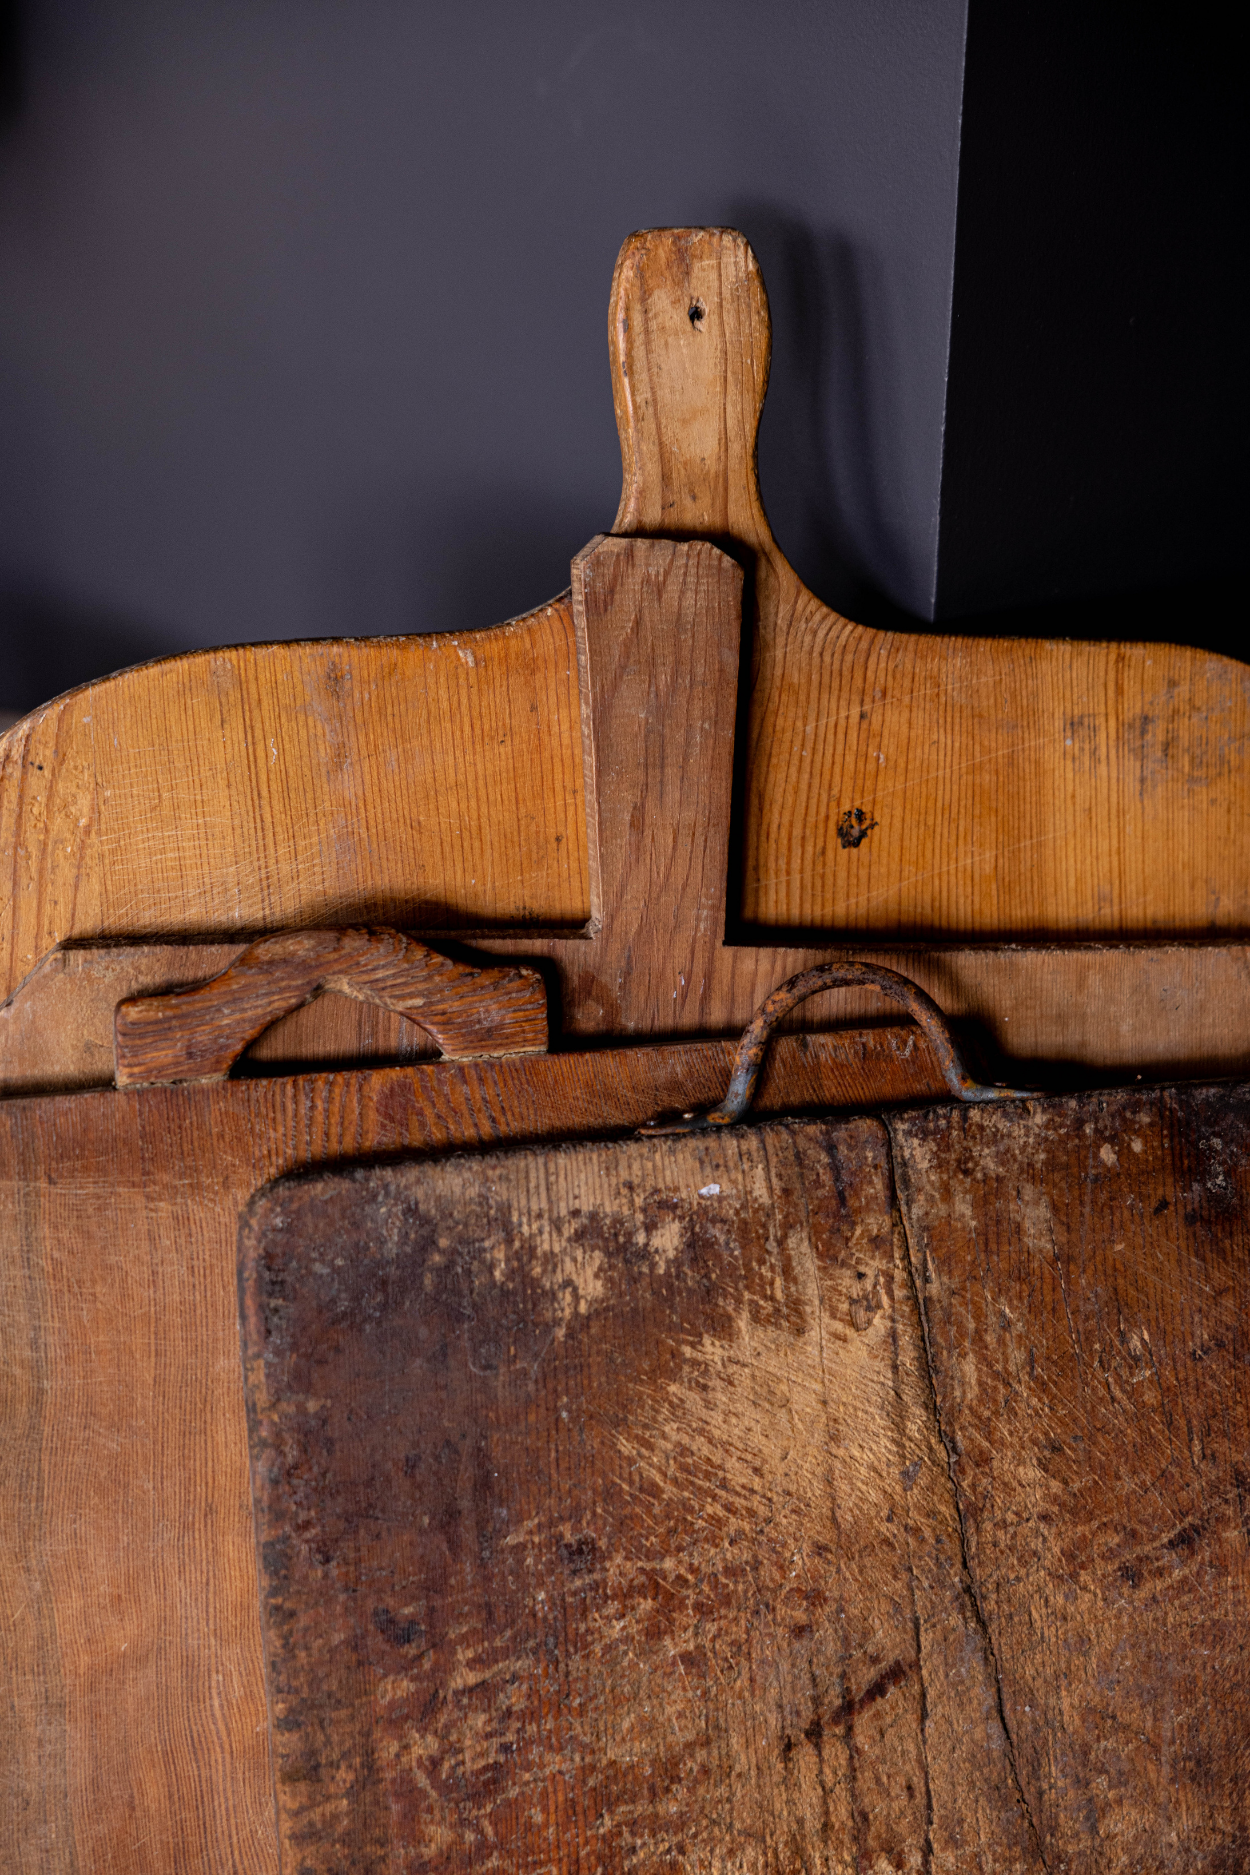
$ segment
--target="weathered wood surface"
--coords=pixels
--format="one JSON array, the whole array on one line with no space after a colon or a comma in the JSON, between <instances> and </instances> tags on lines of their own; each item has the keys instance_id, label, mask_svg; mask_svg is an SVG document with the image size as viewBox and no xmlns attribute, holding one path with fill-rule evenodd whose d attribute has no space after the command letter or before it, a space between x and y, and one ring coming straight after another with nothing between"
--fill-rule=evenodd
<instances>
[{"instance_id":1,"label":"weathered wood surface","mask_svg":"<svg viewBox=\"0 0 1250 1875\"><path fill-rule=\"evenodd\" d=\"M747 922L786 930L823 929L864 936L1117 936L1245 931L1250 924L1250 668L1199 650L1165 646L975 639L874 631L842 619L805 589L773 539L759 494L755 443L769 369L770 328L764 284L749 244L734 229L644 231L626 241L617 264L609 316L613 380L625 470L615 533L706 536L731 546L753 578L755 607L741 911Z\"/></svg>"},{"instance_id":2,"label":"weathered wood surface","mask_svg":"<svg viewBox=\"0 0 1250 1875\"><path fill-rule=\"evenodd\" d=\"M279 934L256 941L217 976L193 988L129 998L117 1004L114 1021L116 1085L120 1086L224 1079L244 1049L277 1021L327 991L385 1008L420 1024L446 1057L459 1059L545 1052L548 1037L545 987L537 971L511 966L484 966L450 959L398 931L350 929Z\"/></svg>"},{"instance_id":3,"label":"weathered wood surface","mask_svg":"<svg viewBox=\"0 0 1250 1875\"><path fill-rule=\"evenodd\" d=\"M65 1092L114 1085L115 1010L127 997L180 990L217 977L241 956L248 945L234 941L224 944L198 942L147 944L67 945L50 952L0 1009L0 1091L7 1095ZM429 1057L439 1052L423 1030L404 1016L331 992L274 1023L244 1051L243 1068L293 1063L352 1065Z\"/></svg>"},{"instance_id":4,"label":"weathered wood surface","mask_svg":"<svg viewBox=\"0 0 1250 1875\"><path fill-rule=\"evenodd\" d=\"M782 1126L332 1174L261 1194L241 1233L241 1280L280 1828L292 1868L530 1872L677 1867L749 1875L815 1869L1068 1870L1070 1875L1234 1869L1250 1855L1250 1793L1241 1772L1250 1725L1245 1613L1250 1566L1244 1505L1250 1412L1245 1343L1250 1089L1172 1089Z\"/></svg>"},{"instance_id":5,"label":"weathered wood surface","mask_svg":"<svg viewBox=\"0 0 1250 1875\"><path fill-rule=\"evenodd\" d=\"M970 1582L993 1642L1020 1782L1053 1869L1217 1871L1250 1868L1250 1658L1245 1639L1250 1590L1250 1100L1224 1089L1182 1088L1032 1104L1026 1109L902 1116L890 1121L903 1215L915 1265L943 1439L960 1500Z\"/></svg>"},{"instance_id":6,"label":"weathered wood surface","mask_svg":"<svg viewBox=\"0 0 1250 1875\"><path fill-rule=\"evenodd\" d=\"M462 1160L305 1183L260 1197L241 1233L241 1279L280 1833L291 1869L364 1875L572 1875L573 1871L696 1869L715 1875L924 1867L1041 1871L999 1718L992 1657L961 1573L957 1506L936 1426L880 1123L858 1122Z\"/></svg>"},{"instance_id":7,"label":"weathered wood surface","mask_svg":"<svg viewBox=\"0 0 1250 1875\"><path fill-rule=\"evenodd\" d=\"M712 1043L152 1089L0 1102L0 1619L0 1871L44 1875L275 1875L276 1858L238 1331L235 1260L238 1213L259 1184L284 1172L387 1154L608 1132L722 1098L730 1073L732 1046ZM882 1028L835 1037L781 1037L768 1061L759 1103L764 1112L944 1096L936 1066L915 1030Z\"/></svg>"},{"instance_id":8,"label":"weathered wood surface","mask_svg":"<svg viewBox=\"0 0 1250 1875\"><path fill-rule=\"evenodd\" d=\"M754 443L770 339L762 285L748 246L733 231L685 230L633 236L622 251L612 295L610 344L626 472L618 534L712 535L746 568L753 607L740 834L729 912L781 940L790 932L854 939L1209 937L1250 931L1246 667L1190 649L999 642L874 632L840 619L804 590L770 537L755 482ZM13 990L55 944L71 938L204 936L365 921L421 931L583 927L592 914L576 635L567 597L496 630L439 637L237 648L164 661L85 687L30 717L0 740L0 844L8 874L0 899L0 990ZM713 603L716 643L703 645L700 613L691 614L687 672L672 647L663 681L670 700L722 655L725 579ZM1054 954L1036 962L1034 1000L1067 1009L1084 965ZM1110 1033L1142 1005L1136 951L1123 957L1119 999L1105 1007ZM970 966L970 994L1006 1017L994 979ZM735 1003L714 1011L703 1012L714 1031L746 1019ZM658 1003L634 1031L666 1032Z\"/></svg>"},{"instance_id":9,"label":"weathered wood surface","mask_svg":"<svg viewBox=\"0 0 1250 1875\"><path fill-rule=\"evenodd\" d=\"M0 965L3 994L15 987L55 943L74 938L253 935L286 927L368 923L415 930L582 924L587 916L586 845L575 643L566 596L504 626L467 634L233 647L162 660L83 687L37 711L0 738Z\"/></svg>"},{"instance_id":10,"label":"weathered wood surface","mask_svg":"<svg viewBox=\"0 0 1250 1875\"><path fill-rule=\"evenodd\" d=\"M955 947L913 951L856 949L854 956L898 969L928 990L973 1041L980 1035L992 1059L1029 1064L1028 1078L1061 1088L1096 1064L1107 1081L1147 1075L1232 1076L1250 1074L1250 946L1159 945L1135 950L1094 946L1054 953L1008 946L991 951ZM114 1006L128 995L182 988L217 975L242 953L244 945L173 944L72 946L52 952L0 1011L0 1093L30 1095L113 1085ZM331 993L276 1023L245 1051L241 1072L327 1065L393 1064L432 1056L438 1051L415 1022ZM803 1011L803 1027L817 1030L889 1017L880 997L845 991ZM839 951L761 952L758 971L761 997L790 969L843 953Z\"/></svg>"}]
</instances>

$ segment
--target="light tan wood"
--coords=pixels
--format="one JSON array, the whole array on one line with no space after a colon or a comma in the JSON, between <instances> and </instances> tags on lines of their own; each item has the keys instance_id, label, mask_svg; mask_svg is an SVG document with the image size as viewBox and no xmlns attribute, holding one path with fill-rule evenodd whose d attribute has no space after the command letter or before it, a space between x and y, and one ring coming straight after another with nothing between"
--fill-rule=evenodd
<instances>
[{"instance_id":1,"label":"light tan wood","mask_svg":"<svg viewBox=\"0 0 1250 1875\"><path fill-rule=\"evenodd\" d=\"M720 1100L730 1076L732 1048L717 1042L115 1092L0 1102L0 1649L0 1869L6 1875L275 1875L276 1858L238 1330L235 1246L239 1211L259 1185L281 1173L369 1156L618 1132L656 1115ZM944 1083L922 1038L897 1027L831 1037L781 1037L767 1060L757 1105L762 1113L944 1098Z\"/></svg>"},{"instance_id":2,"label":"light tan wood","mask_svg":"<svg viewBox=\"0 0 1250 1875\"><path fill-rule=\"evenodd\" d=\"M807 591L774 541L762 507L756 470L756 437L768 372L770 332L765 291L751 247L736 230L668 229L631 236L618 260L612 298L613 374L625 469L616 533L706 535L732 547L754 578L756 607L742 916L762 926L902 937L1195 935L1248 929L1250 916L1250 669L1189 647L986 640L883 632L848 623Z\"/></svg>"},{"instance_id":3,"label":"light tan wood","mask_svg":"<svg viewBox=\"0 0 1250 1875\"><path fill-rule=\"evenodd\" d=\"M420 1023L445 1056L460 1059L544 1052L547 1044L546 992L538 972L524 968L487 966L449 959L416 940L389 930L351 929L274 934L249 946L218 976L194 987L120 1000L114 1015L115 1075L117 1087L223 1080L246 1047L276 1021L327 992L383 1007Z\"/></svg>"},{"instance_id":4,"label":"light tan wood","mask_svg":"<svg viewBox=\"0 0 1250 1875\"><path fill-rule=\"evenodd\" d=\"M495 941L494 953L547 959L555 968L564 1043L590 1036L733 1033L781 979L816 962L855 955L891 964L921 984L956 1021L969 1023L999 1055L1056 1084L1078 1071L1108 1077L1250 1070L1250 950L1244 945L1173 944L1134 947L877 949L724 944L732 924L727 882L741 576L737 563L710 543L600 537L573 564L572 606L580 665L584 772L593 777L586 877L590 936ZM236 954L217 947L140 946L54 953L0 1011L0 1087L28 1091L107 1083L112 1007L124 997L211 978ZM274 1060L350 1059L352 1042L387 1057L402 1051L396 1034L347 1033L329 1004L306 1010L301 1033L274 1031L251 1051ZM881 1018L882 1002L867 992L837 992L805 1004L800 1020L809 1029Z\"/></svg>"},{"instance_id":5,"label":"light tan wood","mask_svg":"<svg viewBox=\"0 0 1250 1875\"><path fill-rule=\"evenodd\" d=\"M1017 644L874 632L839 619L802 588L770 536L755 482L754 441L769 347L766 300L751 250L732 230L673 230L630 237L612 289L612 356L626 475L617 532L713 535L746 567L754 605L754 651L740 847L744 862L729 907L767 935L854 939L1205 937L1248 931L1246 667L1196 651L1165 647ZM583 926L592 913L572 607L562 599L500 629L442 637L245 647L169 660L83 688L15 726L0 742L0 984L10 991L64 939L236 933L367 920L423 931ZM1107 1036L1135 1021L1145 1061L1171 1058L1182 1011L1146 1035L1141 1012L1154 1006L1135 952L1123 955ZM1032 1004L1066 1011L1089 976L1083 961L1054 954L1011 969ZM966 994L1008 1024L991 963L977 977ZM1197 961L1194 982L1210 967L1212 996L1230 974L1226 963ZM737 999L705 1019L719 1029L741 1019ZM1094 1017L1094 1063L1107 1056Z\"/></svg>"},{"instance_id":6,"label":"light tan wood","mask_svg":"<svg viewBox=\"0 0 1250 1875\"><path fill-rule=\"evenodd\" d=\"M709 542L606 538L592 544L573 562L573 603L583 675L587 775L594 775L590 884L596 915L590 939L499 942L499 953L548 957L559 969L565 1037L739 1031L777 982L815 963L854 956L887 963L920 983L957 1021L971 1021L1004 1059L1052 1068L1051 1080L1090 1070L1107 1075L1238 1071L1250 1065L1250 953L1245 945L874 950L870 947L785 947L721 941L734 922L727 894L734 705L737 689L739 567ZM862 990L814 997L796 1019L809 1029L881 1017L882 999Z\"/></svg>"},{"instance_id":7,"label":"light tan wood","mask_svg":"<svg viewBox=\"0 0 1250 1875\"><path fill-rule=\"evenodd\" d=\"M576 658L570 606L566 597L493 631L451 636L246 646L167 659L85 686L28 717L0 740L0 983L6 996L56 943L75 938L227 936L293 927L372 923L424 930L530 925L581 926L588 914Z\"/></svg>"}]
</instances>

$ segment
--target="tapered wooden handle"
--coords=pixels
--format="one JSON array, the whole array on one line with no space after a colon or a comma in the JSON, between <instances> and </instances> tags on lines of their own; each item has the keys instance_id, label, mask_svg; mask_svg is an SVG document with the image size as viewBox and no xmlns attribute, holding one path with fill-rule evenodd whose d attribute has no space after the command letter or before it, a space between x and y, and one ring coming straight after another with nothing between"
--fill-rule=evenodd
<instances>
[{"instance_id":1,"label":"tapered wooden handle","mask_svg":"<svg viewBox=\"0 0 1250 1875\"><path fill-rule=\"evenodd\" d=\"M623 460L623 488L613 534L692 535L734 540L758 551L776 551L757 487L756 440L769 371L771 331L768 303L758 263L745 237L733 228L652 229L631 235L619 254L611 292L609 338L615 406Z\"/></svg>"},{"instance_id":2,"label":"tapered wooden handle","mask_svg":"<svg viewBox=\"0 0 1250 1875\"><path fill-rule=\"evenodd\" d=\"M220 976L184 991L122 1000L114 1013L116 1081L118 1087L223 1080L242 1051L275 1021L328 990L376 1004L418 1022L447 1057L462 1059L544 1052L547 1044L546 992L539 973L522 967L479 967L453 961L395 930L343 929L283 933L257 941Z\"/></svg>"}]
</instances>

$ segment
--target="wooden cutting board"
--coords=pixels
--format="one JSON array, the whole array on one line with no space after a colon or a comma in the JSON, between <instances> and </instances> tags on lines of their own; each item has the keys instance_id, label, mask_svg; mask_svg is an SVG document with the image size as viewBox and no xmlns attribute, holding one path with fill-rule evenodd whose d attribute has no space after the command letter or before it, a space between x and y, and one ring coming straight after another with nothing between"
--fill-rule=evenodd
<instances>
[{"instance_id":1,"label":"wooden cutting board","mask_svg":"<svg viewBox=\"0 0 1250 1875\"><path fill-rule=\"evenodd\" d=\"M1229 1870L1250 1849L1250 1797L1238 1772L1250 1732L1245 1631L1250 1394L1245 1351L1248 1089L1181 1088L862 1118L445 1159L284 1181L254 1200L241 1231L239 1268L282 1867L301 1873L681 1870L758 1875L805 1870Z\"/></svg>"},{"instance_id":2,"label":"wooden cutting board","mask_svg":"<svg viewBox=\"0 0 1250 1875\"><path fill-rule=\"evenodd\" d=\"M0 1871L14 1875L274 1875L277 1864L236 1295L238 1214L259 1185L279 1174L387 1155L592 1134L634 1127L658 1111L712 1103L724 1093L733 1052L730 1043L704 1043L175 1086L0 1101L0 1521ZM760 1096L766 1109L940 1097L944 1087L925 1042L912 1029L882 1028L833 1036L784 1036L773 1047Z\"/></svg>"}]
</instances>

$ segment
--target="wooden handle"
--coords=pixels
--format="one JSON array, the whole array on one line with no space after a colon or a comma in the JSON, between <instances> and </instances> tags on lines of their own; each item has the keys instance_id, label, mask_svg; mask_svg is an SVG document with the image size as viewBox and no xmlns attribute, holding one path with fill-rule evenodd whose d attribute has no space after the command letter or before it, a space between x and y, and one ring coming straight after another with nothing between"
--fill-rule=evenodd
<instances>
[{"instance_id":1,"label":"wooden handle","mask_svg":"<svg viewBox=\"0 0 1250 1875\"><path fill-rule=\"evenodd\" d=\"M114 1028L116 1079L118 1087L223 1080L242 1051L273 1022L328 990L380 1005L418 1022L447 1057L463 1059L545 1052L547 1041L546 992L538 972L520 967L479 967L455 962L395 930L344 929L282 933L253 943L223 974L185 991L123 1000L116 1007Z\"/></svg>"},{"instance_id":2,"label":"wooden handle","mask_svg":"<svg viewBox=\"0 0 1250 1875\"><path fill-rule=\"evenodd\" d=\"M771 331L768 303L759 266L745 237L732 228L653 229L631 235L620 251L612 284L609 335L614 398L623 459L622 495L613 534L694 535L737 541L771 556L776 550L759 494L755 445L769 371Z\"/></svg>"}]
</instances>

